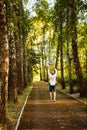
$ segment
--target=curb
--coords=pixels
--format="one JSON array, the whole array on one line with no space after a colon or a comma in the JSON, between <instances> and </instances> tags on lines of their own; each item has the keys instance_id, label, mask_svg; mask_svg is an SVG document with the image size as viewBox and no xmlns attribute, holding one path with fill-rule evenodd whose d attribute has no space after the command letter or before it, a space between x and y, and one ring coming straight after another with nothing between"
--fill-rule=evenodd
<instances>
[{"instance_id":1,"label":"curb","mask_svg":"<svg viewBox=\"0 0 87 130\"><path fill-rule=\"evenodd\" d=\"M83 101L79 99L74 96L64 92L61 90L56 89L59 91L65 94L66 94L66 95L71 97L84 104L87 105L87 103L86 103Z\"/></svg>"},{"instance_id":2,"label":"curb","mask_svg":"<svg viewBox=\"0 0 87 130\"><path fill-rule=\"evenodd\" d=\"M32 86L30 90L29 92L29 93L28 93L23 106L22 108L18 119L17 122L15 129L16 130L17 130L19 125L20 121L22 115L26 104L28 99L29 95L32 89Z\"/></svg>"}]
</instances>

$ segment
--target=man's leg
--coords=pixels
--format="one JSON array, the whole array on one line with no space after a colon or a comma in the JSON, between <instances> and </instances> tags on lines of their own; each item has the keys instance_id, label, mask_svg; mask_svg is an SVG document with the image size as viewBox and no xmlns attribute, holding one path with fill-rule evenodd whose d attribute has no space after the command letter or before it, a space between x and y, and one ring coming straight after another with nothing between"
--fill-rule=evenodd
<instances>
[{"instance_id":1,"label":"man's leg","mask_svg":"<svg viewBox=\"0 0 87 130\"><path fill-rule=\"evenodd\" d=\"M54 100L55 102L56 100L56 91L53 92Z\"/></svg>"},{"instance_id":2,"label":"man's leg","mask_svg":"<svg viewBox=\"0 0 87 130\"><path fill-rule=\"evenodd\" d=\"M50 100L52 100L52 92L50 92Z\"/></svg>"},{"instance_id":3,"label":"man's leg","mask_svg":"<svg viewBox=\"0 0 87 130\"><path fill-rule=\"evenodd\" d=\"M50 84L49 88L49 92L50 100L52 100L52 86Z\"/></svg>"}]
</instances>

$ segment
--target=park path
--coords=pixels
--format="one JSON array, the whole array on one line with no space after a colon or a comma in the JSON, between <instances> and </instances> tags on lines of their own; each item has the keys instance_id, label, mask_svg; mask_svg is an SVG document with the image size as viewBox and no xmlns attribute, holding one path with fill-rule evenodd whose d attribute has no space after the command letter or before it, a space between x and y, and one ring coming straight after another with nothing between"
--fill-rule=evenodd
<instances>
[{"instance_id":1,"label":"park path","mask_svg":"<svg viewBox=\"0 0 87 130\"><path fill-rule=\"evenodd\" d=\"M21 118L18 130L87 130L87 106L84 104L58 91L57 92L57 101L55 102L49 101L48 84L44 82L38 81L39 82L35 82L32 90L29 97L23 113Z\"/></svg>"}]
</instances>

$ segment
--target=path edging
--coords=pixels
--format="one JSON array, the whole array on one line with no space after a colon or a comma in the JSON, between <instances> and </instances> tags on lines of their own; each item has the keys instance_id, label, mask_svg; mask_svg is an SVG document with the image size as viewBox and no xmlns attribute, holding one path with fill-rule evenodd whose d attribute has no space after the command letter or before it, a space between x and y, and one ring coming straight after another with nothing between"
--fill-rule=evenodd
<instances>
[{"instance_id":1,"label":"path edging","mask_svg":"<svg viewBox=\"0 0 87 130\"><path fill-rule=\"evenodd\" d=\"M59 91L73 98L86 105L87 105L87 103L86 103L83 101L79 99L74 96L64 92L61 90L56 89Z\"/></svg>"},{"instance_id":2,"label":"path edging","mask_svg":"<svg viewBox=\"0 0 87 130\"><path fill-rule=\"evenodd\" d=\"M19 125L20 121L22 115L26 104L28 99L29 95L32 89L32 86L30 90L29 92L29 93L28 93L23 106L20 113L18 118L17 121L16 125L15 130L17 130Z\"/></svg>"}]
</instances>

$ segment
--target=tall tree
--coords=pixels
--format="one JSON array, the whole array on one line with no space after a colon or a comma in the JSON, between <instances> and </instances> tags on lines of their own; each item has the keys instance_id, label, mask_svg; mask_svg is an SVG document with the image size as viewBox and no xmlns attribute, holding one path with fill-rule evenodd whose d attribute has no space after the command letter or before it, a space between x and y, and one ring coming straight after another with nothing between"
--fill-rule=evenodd
<instances>
[{"instance_id":1,"label":"tall tree","mask_svg":"<svg viewBox=\"0 0 87 130\"><path fill-rule=\"evenodd\" d=\"M27 56L27 52L26 41L29 30L29 20L28 16L29 18L29 14L26 10L25 13L23 10L22 12L22 26L21 24L22 28L21 26L22 30L22 36L23 50L23 74L24 84L24 88L27 87L29 81L28 80L28 67Z\"/></svg>"},{"instance_id":2,"label":"tall tree","mask_svg":"<svg viewBox=\"0 0 87 130\"><path fill-rule=\"evenodd\" d=\"M72 27L71 25L72 35L72 46L73 54L75 69L76 73L79 85L80 89L80 96L83 97L87 97L87 90L83 77L82 70L79 59L78 54L77 38L77 10L76 1L75 0L71 0L71 23Z\"/></svg>"},{"instance_id":3,"label":"tall tree","mask_svg":"<svg viewBox=\"0 0 87 130\"><path fill-rule=\"evenodd\" d=\"M59 24L58 26L59 30L59 39L58 37L59 43L60 53L60 57L61 71L61 77L62 89L65 89L65 85L64 76L64 70L63 57L63 26L64 18L64 14L63 9L64 11L64 6L63 1L58 0L60 1L57 0L55 4L55 9L57 16L56 15L57 19L57 20Z\"/></svg>"},{"instance_id":4,"label":"tall tree","mask_svg":"<svg viewBox=\"0 0 87 130\"><path fill-rule=\"evenodd\" d=\"M40 73L42 81L43 80L45 80L45 78L46 72L45 74L46 70L45 72L46 67L45 62L46 64L45 60L46 56L45 58L45 51L46 37L46 32L48 25L47 26L48 20L48 8L49 10L48 6L49 8L48 3L46 0L41 0L38 2L37 0L36 5L36 12L38 17L42 22L42 28L43 38L42 36L43 41L40 43L42 43L41 46L41 70L40 68L41 72Z\"/></svg>"},{"instance_id":5,"label":"tall tree","mask_svg":"<svg viewBox=\"0 0 87 130\"><path fill-rule=\"evenodd\" d=\"M9 47L9 78L8 87L9 85L8 90L8 100L11 101L15 102L16 104L17 100L17 73L16 58L16 50L14 36L14 15L15 13L13 9L13 2L9 0L7 0L6 3L6 14L7 18L6 16L7 20L6 18L7 22L7 29L8 33Z\"/></svg>"},{"instance_id":6,"label":"tall tree","mask_svg":"<svg viewBox=\"0 0 87 130\"><path fill-rule=\"evenodd\" d=\"M70 35L67 33L70 32L69 21L70 12L69 3L67 4L66 17L66 38L67 48L67 52L68 66L68 71L69 83L70 89L70 93L73 93L74 90L73 89L72 76L71 65L72 57L70 55Z\"/></svg>"},{"instance_id":7,"label":"tall tree","mask_svg":"<svg viewBox=\"0 0 87 130\"><path fill-rule=\"evenodd\" d=\"M6 122L7 106L8 88L8 79L9 63L9 51L8 44L7 33L6 20L6 16L5 18L6 14L6 7L4 2L5 2L4 0L0 0L0 20L1 18L0 23L0 79L1 95L1 107L0 118L0 122L3 124L7 123Z\"/></svg>"},{"instance_id":8,"label":"tall tree","mask_svg":"<svg viewBox=\"0 0 87 130\"><path fill-rule=\"evenodd\" d=\"M86 57L85 67L85 71L87 74L87 49L85 53Z\"/></svg>"},{"instance_id":9,"label":"tall tree","mask_svg":"<svg viewBox=\"0 0 87 130\"><path fill-rule=\"evenodd\" d=\"M8 94L8 98L9 100L14 102L15 104L18 100L17 95L18 97L17 90L17 73L16 58L16 49L15 44L14 35L13 31L9 32L12 34L10 34L9 45L9 56L10 54L9 59L9 81ZM11 28L12 30L12 26L10 26Z\"/></svg>"},{"instance_id":10,"label":"tall tree","mask_svg":"<svg viewBox=\"0 0 87 130\"><path fill-rule=\"evenodd\" d=\"M15 0L14 3L14 12L15 12L14 16L15 22L14 20L15 24L14 22L15 32L14 32L16 47L16 57L17 71L17 81L18 93L22 93L23 83L23 66L22 51L22 45L20 31L19 15L20 14L19 10L20 11L19 5L19 1L17 1Z\"/></svg>"},{"instance_id":11,"label":"tall tree","mask_svg":"<svg viewBox=\"0 0 87 130\"><path fill-rule=\"evenodd\" d=\"M63 29L62 25L62 21L60 20L60 36L59 34L60 39L59 37L60 49L60 57L61 69L61 77L62 85L62 89L65 89L64 74L64 70L63 59L63 47L62 34L62 29ZM61 18L60 19L62 18L62 16L60 16Z\"/></svg>"}]
</instances>

